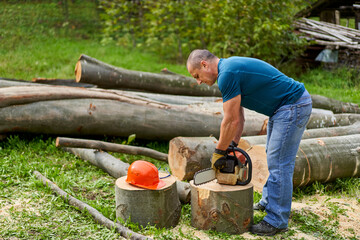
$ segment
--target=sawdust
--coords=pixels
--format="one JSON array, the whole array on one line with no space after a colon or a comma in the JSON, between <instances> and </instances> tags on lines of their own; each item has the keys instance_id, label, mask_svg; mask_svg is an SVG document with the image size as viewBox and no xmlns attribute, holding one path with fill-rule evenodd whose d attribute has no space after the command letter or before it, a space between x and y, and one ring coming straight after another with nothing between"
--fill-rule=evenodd
<instances>
[{"instance_id":1,"label":"sawdust","mask_svg":"<svg viewBox=\"0 0 360 240\"><path fill-rule=\"evenodd\" d=\"M2 220L12 221L11 214L12 211L20 212L24 210L28 211L29 212L34 212L35 214L40 216L40 214L38 210L32 206L31 201L32 203L32 199L28 199L24 198L26 199L19 199L8 201L10 200L0 200L0 222L4 221Z\"/></svg>"}]
</instances>

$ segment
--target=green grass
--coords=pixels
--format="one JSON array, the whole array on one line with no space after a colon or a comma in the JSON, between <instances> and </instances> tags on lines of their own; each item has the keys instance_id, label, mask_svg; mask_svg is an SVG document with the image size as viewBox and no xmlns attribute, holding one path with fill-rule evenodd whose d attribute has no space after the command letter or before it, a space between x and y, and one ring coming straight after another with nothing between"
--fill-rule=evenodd
<instances>
[{"instance_id":1,"label":"green grass","mask_svg":"<svg viewBox=\"0 0 360 240\"><path fill-rule=\"evenodd\" d=\"M19 134L11 135L0 143L0 211L0 239L119 239L118 234L95 223L90 216L69 205L63 200L55 195L31 174L35 170L39 171L65 191L95 208L110 219L115 220L114 179L101 170L78 158L55 147L55 136ZM0 77L30 80L35 77L60 78L74 78L74 68L80 54L85 54L115 66L141 71L158 72L165 67L172 71L189 76L185 66L166 62L156 55L150 53L143 49L125 49L111 42L105 45L101 45L101 25L98 19L99 11L95 8L94 1L69 1L69 17L65 17L64 10L58 1L0 1ZM289 74L293 78L303 82L311 94L318 94L348 102L360 103L360 84L359 71L343 68L332 71L320 69L311 70L301 75ZM334 239L338 237L336 221L339 215L346 214L338 205L328 205L333 213L325 222L315 215L306 211L293 213L290 223L292 230L279 235L274 239L295 239L295 229L323 239ZM335 198L343 196L356 199L360 205L360 178L348 178L325 184L317 183L294 191L294 201L299 201L307 196L319 194ZM128 221L122 223L135 231L160 239L198 239L190 225L191 219L191 209L189 204L185 204L182 208L180 232L176 232L170 229L158 229L154 227L141 228L135 224ZM144 146L168 153L168 142L135 140L131 145ZM245 239L241 236L233 236L213 231L203 231L211 239ZM124 162L131 163L140 157L121 154L112 154ZM127 142L126 138L104 137L99 140L118 143ZM168 165L149 158L144 158L159 167L166 168ZM259 222L266 214L261 212L254 215L254 223ZM261 194L254 192L254 202L260 201Z\"/></svg>"}]
</instances>

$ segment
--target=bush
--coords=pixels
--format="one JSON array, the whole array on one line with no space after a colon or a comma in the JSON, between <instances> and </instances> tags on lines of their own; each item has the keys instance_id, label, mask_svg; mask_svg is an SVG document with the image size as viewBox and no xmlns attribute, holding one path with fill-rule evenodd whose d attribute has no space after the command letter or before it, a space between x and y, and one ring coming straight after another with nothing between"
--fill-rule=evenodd
<instances>
[{"instance_id":1,"label":"bush","mask_svg":"<svg viewBox=\"0 0 360 240\"><path fill-rule=\"evenodd\" d=\"M120 45L128 47L144 46L160 55L166 59L172 59L182 63L194 48L206 48L220 57L228 57L232 55L237 55L261 58L277 66L286 59L291 58L299 53L305 44L305 40L298 38L292 31L293 16L306 1L302 0L266 1L241 0L237 1L217 0L202 1L198 0L189 1L181 0L159 0L155 1L135 0L101 0L99 6L103 12L101 16L104 27L104 42L114 40Z\"/></svg>"}]
</instances>

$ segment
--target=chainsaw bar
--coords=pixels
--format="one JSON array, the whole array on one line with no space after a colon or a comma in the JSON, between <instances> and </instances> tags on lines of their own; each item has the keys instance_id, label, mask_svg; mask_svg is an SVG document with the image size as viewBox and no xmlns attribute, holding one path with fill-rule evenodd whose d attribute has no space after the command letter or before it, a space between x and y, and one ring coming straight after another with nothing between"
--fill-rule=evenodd
<instances>
[{"instance_id":1,"label":"chainsaw bar","mask_svg":"<svg viewBox=\"0 0 360 240\"><path fill-rule=\"evenodd\" d=\"M211 181L215 179L216 178L215 171L215 170L211 168L207 168L199 171L195 173L194 178L194 185L198 185L206 183Z\"/></svg>"}]
</instances>

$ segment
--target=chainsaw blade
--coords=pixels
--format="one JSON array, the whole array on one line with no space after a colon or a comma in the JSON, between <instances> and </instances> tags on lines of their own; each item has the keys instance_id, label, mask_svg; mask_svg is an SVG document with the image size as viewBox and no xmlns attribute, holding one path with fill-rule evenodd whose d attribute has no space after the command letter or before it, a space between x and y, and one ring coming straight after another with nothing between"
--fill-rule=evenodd
<instances>
[{"instance_id":1,"label":"chainsaw blade","mask_svg":"<svg viewBox=\"0 0 360 240\"><path fill-rule=\"evenodd\" d=\"M215 179L216 178L215 171L215 170L211 168L207 168L199 171L195 173L194 178L194 185L198 185L206 183L211 181Z\"/></svg>"}]
</instances>

